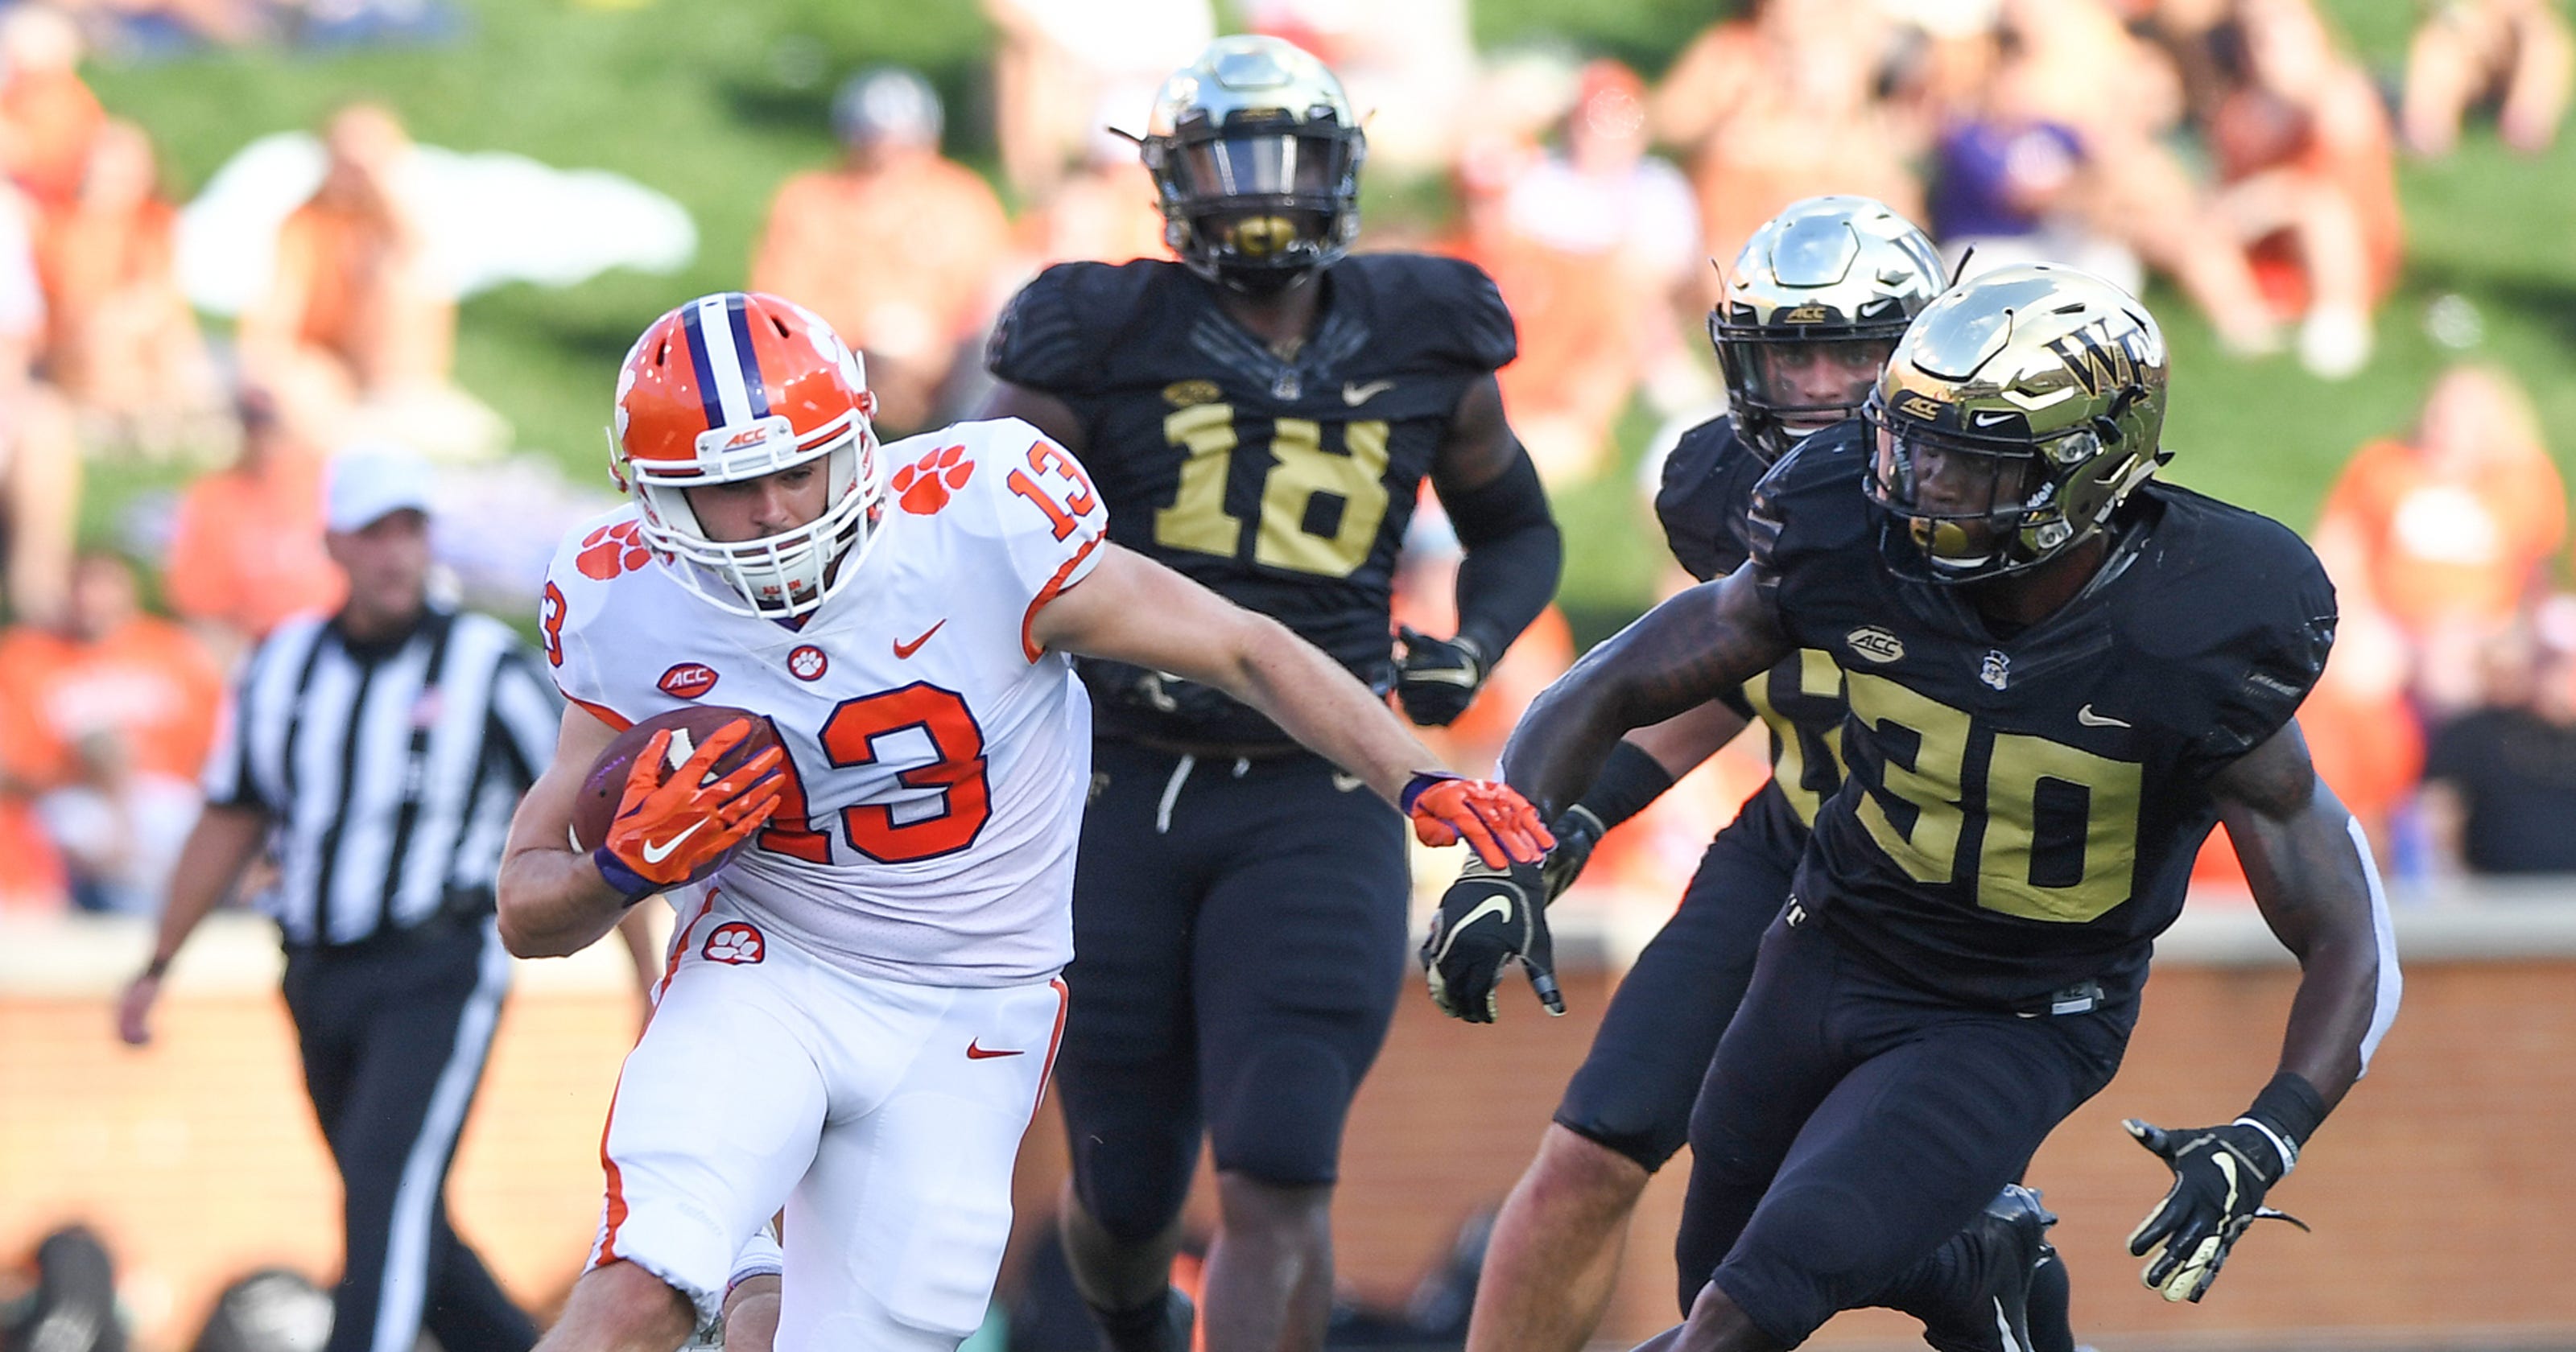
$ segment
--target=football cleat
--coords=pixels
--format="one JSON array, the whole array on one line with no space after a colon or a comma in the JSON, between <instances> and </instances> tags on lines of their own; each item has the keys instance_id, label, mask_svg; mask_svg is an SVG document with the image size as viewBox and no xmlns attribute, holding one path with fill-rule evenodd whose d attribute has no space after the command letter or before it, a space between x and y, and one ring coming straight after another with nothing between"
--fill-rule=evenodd
<instances>
[{"instance_id":1,"label":"football cleat","mask_svg":"<svg viewBox=\"0 0 2576 1352\"><path fill-rule=\"evenodd\" d=\"M2160 445L2168 378L2166 347L2156 322L2137 299L2110 282L2061 264L2028 264L1990 271L1941 295L1910 325L1866 402L1876 444L1866 490L1897 527L1886 533L1888 562L1903 574L1943 582L1964 582L2021 571L2046 562L2100 530L2169 455Z\"/></svg>"}]
</instances>

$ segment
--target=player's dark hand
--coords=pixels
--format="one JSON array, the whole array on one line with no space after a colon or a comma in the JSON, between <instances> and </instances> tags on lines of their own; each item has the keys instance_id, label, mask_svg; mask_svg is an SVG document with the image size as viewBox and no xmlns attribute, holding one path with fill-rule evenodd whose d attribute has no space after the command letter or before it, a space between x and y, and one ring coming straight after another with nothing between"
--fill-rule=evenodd
<instances>
[{"instance_id":1,"label":"player's dark hand","mask_svg":"<svg viewBox=\"0 0 2576 1352\"><path fill-rule=\"evenodd\" d=\"M1523 863L1500 871L1472 859L1444 894L1421 952L1431 996L1440 1010L1469 1022L1494 1022L1498 1012L1497 979L1506 960L1518 959L1528 973L1535 993L1551 1015L1563 1015L1565 1006L1552 969L1552 942L1545 919L1539 868Z\"/></svg>"},{"instance_id":2,"label":"player's dark hand","mask_svg":"<svg viewBox=\"0 0 2576 1352\"><path fill-rule=\"evenodd\" d=\"M1401 625L1397 634L1404 650L1398 664L1396 696L1407 717L1420 726L1446 726L1460 717L1471 704L1488 673L1488 663L1474 641L1463 636L1446 640L1436 639Z\"/></svg>"},{"instance_id":3,"label":"player's dark hand","mask_svg":"<svg viewBox=\"0 0 2576 1352\"><path fill-rule=\"evenodd\" d=\"M1550 827L1557 841L1542 864L1545 903L1552 903L1579 877L1596 845L1606 832L1600 817L1579 803L1565 810Z\"/></svg>"},{"instance_id":4,"label":"player's dark hand","mask_svg":"<svg viewBox=\"0 0 2576 1352\"><path fill-rule=\"evenodd\" d=\"M2216 1277L2233 1244L2256 1219L2282 1219L2307 1230L2305 1223L2262 1204L2265 1193L2285 1174L2294 1160L2284 1159L2277 1138L2246 1119L2218 1127L2168 1131L2131 1118L2122 1124L2139 1143L2162 1158L2175 1175L2164 1201L2130 1235L2128 1247L2134 1257L2162 1247L2141 1273L2145 1285L2172 1301L2199 1301Z\"/></svg>"}]
</instances>

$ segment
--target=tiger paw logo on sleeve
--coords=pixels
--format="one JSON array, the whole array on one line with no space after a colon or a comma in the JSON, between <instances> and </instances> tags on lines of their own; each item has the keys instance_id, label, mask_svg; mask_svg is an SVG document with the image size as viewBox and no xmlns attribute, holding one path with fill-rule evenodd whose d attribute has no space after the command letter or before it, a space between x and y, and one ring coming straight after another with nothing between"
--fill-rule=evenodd
<instances>
[{"instance_id":1,"label":"tiger paw logo on sleeve","mask_svg":"<svg viewBox=\"0 0 2576 1352\"><path fill-rule=\"evenodd\" d=\"M947 505L954 490L962 489L971 478L975 463L964 458L964 445L957 444L932 452L914 464L898 468L889 484L904 510L919 515L933 515Z\"/></svg>"},{"instance_id":2,"label":"tiger paw logo on sleeve","mask_svg":"<svg viewBox=\"0 0 2576 1352\"><path fill-rule=\"evenodd\" d=\"M650 549L641 538L639 521L629 520L598 528L584 538L582 549L576 557L576 566L583 575L597 581L610 581L625 572L640 568L651 559Z\"/></svg>"}]
</instances>

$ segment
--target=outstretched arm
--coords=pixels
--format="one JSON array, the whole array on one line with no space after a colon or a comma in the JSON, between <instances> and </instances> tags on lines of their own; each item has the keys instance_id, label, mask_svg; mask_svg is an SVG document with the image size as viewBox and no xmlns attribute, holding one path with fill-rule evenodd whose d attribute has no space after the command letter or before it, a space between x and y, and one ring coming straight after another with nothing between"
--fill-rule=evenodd
<instances>
[{"instance_id":1,"label":"outstretched arm","mask_svg":"<svg viewBox=\"0 0 2576 1352\"><path fill-rule=\"evenodd\" d=\"M1086 577L1048 603L1032 622L1031 636L1045 647L1126 662L1207 684L1257 709L1307 746L1360 777L1391 803L1413 775L1441 764L1366 687L1324 653L1299 639L1274 619L1240 607L1135 552L1104 542L1101 559Z\"/></svg>"},{"instance_id":2,"label":"outstretched arm","mask_svg":"<svg viewBox=\"0 0 2576 1352\"><path fill-rule=\"evenodd\" d=\"M1536 699L1522 717L1503 753L1504 776L1551 820L1590 786L1621 734L1681 715L1774 665L1793 649L1779 627L1760 566L1749 564L1729 576L1677 594L1586 655Z\"/></svg>"},{"instance_id":3,"label":"outstretched arm","mask_svg":"<svg viewBox=\"0 0 2576 1352\"><path fill-rule=\"evenodd\" d=\"M1376 696L1339 664L1271 618L1242 608L1140 554L1103 542L1099 560L1082 580L1047 602L1030 620L1029 636L1046 648L1122 661L1207 684L1257 709L1310 749L1342 766L1410 815L1425 843L1446 844L1464 835L1492 865L1536 861L1551 841L1526 803L1501 786L1458 782Z\"/></svg>"}]
</instances>

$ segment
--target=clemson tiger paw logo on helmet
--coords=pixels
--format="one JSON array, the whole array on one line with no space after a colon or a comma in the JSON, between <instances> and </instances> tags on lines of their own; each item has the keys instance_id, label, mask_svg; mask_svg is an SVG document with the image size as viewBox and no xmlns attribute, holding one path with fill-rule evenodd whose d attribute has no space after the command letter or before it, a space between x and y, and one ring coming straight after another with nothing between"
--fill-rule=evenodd
<instances>
[{"instance_id":1,"label":"clemson tiger paw logo on helmet","mask_svg":"<svg viewBox=\"0 0 2576 1352\"><path fill-rule=\"evenodd\" d=\"M961 443L931 452L916 463L897 469L889 484L904 509L914 514L931 515L945 507L951 498L952 492L963 488L971 478L975 463L964 458L965 448Z\"/></svg>"},{"instance_id":2,"label":"clemson tiger paw logo on helmet","mask_svg":"<svg viewBox=\"0 0 2576 1352\"><path fill-rule=\"evenodd\" d=\"M641 522L628 520L594 530L585 537L574 562L583 575L598 581L610 581L625 571L642 567L651 557L650 549L640 539Z\"/></svg>"}]
</instances>

